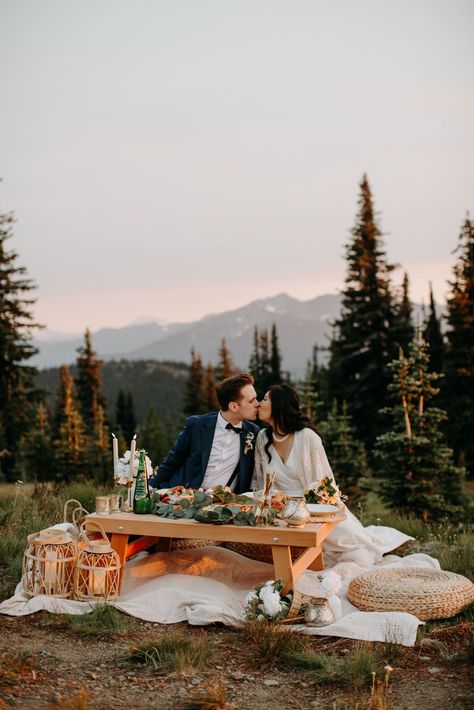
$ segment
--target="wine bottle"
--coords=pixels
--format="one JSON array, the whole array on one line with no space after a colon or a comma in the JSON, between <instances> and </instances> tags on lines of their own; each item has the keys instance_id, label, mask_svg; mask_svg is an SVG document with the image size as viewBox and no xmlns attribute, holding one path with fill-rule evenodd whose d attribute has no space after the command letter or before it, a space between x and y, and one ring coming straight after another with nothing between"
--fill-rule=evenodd
<instances>
[{"instance_id":1,"label":"wine bottle","mask_svg":"<svg viewBox=\"0 0 474 710\"><path fill-rule=\"evenodd\" d=\"M146 514L150 512L151 508L151 498L149 490L145 456L146 456L146 452L142 449L139 453L139 461L134 495L133 504L133 512L136 514Z\"/></svg>"}]
</instances>

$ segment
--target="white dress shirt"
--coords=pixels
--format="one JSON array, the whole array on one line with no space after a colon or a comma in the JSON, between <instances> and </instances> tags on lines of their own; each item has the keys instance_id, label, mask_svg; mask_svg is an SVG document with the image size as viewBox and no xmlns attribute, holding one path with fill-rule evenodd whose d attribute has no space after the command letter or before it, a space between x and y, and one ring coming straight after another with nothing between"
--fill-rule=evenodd
<instances>
[{"instance_id":1,"label":"white dress shirt","mask_svg":"<svg viewBox=\"0 0 474 710\"><path fill-rule=\"evenodd\" d=\"M219 485L225 486L233 473L239 461L240 455L241 436L231 429L226 429L227 422L219 411L216 426L213 441L208 463L203 481L201 485L205 490L211 487ZM237 475L231 485L233 491L237 485ZM236 425L236 428L242 429L242 421Z\"/></svg>"}]
</instances>

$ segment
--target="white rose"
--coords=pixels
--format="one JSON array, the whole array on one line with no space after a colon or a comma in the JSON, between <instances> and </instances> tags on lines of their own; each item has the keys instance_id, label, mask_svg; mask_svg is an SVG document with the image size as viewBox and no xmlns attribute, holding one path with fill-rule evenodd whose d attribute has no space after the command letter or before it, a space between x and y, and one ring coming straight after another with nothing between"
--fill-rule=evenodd
<instances>
[{"instance_id":1,"label":"white rose","mask_svg":"<svg viewBox=\"0 0 474 710\"><path fill-rule=\"evenodd\" d=\"M271 592L270 594L266 594L263 599L264 612L267 617L274 618L281 610L280 595L276 592Z\"/></svg>"}]
</instances>

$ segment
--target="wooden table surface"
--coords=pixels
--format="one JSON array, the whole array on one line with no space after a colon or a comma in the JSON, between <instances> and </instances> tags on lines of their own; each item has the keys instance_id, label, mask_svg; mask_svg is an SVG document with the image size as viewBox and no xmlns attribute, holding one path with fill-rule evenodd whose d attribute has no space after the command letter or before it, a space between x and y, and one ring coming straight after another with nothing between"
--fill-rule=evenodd
<instances>
[{"instance_id":1,"label":"wooden table surface","mask_svg":"<svg viewBox=\"0 0 474 710\"><path fill-rule=\"evenodd\" d=\"M131 513L113 513L108 515L91 514L86 517L86 526L88 521L99 523L107 533L111 534L111 544L119 555L123 567L126 560L134 554L156 543L161 539L181 538L188 539L207 539L215 541L251 543L270 545L272 549L275 579L282 579L284 583L284 593L294 588L295 581L305 569L323 570L322 543L338 523L334 522L322 523L309 523L302 527L288 527L283 521L277 520L274 526L256 526L214 525L190 520L161 518L153 514L139 515ZM291 547L305 548L301 555L292 563ZM142 537L128 544L128 539L130 535Z\"/></svg>"}]
</instances>

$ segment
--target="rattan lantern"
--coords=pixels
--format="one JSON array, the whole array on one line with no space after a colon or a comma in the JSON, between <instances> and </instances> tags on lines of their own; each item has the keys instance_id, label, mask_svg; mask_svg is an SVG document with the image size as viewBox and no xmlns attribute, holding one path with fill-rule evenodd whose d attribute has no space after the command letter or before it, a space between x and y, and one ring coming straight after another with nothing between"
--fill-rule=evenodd
<instances>
[{"instance_id":1,"label":"rattan lantern","mask_svg":"<svg viewBox=\"0 0 474 710\"><path fill-rule=\"evenodd\" d=\"M23 561L22 579L25 592L28 596L46 595L63 598L68 598L72 596L75 565L77 554L77 543L69 533L53 528L49 528L28 536L28 545L25 551Z\"/></svg>"},{"instance_id":2,"label":"rattan lantern","mask_svg":"<svg viewBox=\"0 0 474 710\"><path fill-rule=\"evenodd\" d=\"M100 601L117 599L119 595L120 571L121 562L118 555L113 549L102 527L98 524L92 521L87 524L97 526L101 533L101 539L90 539L87 534L84 523L81 527L81 536L86 544L79 552L77 558L74 579L74 595L76 599L86 601Z\"/></svg>"}]
</instances>

